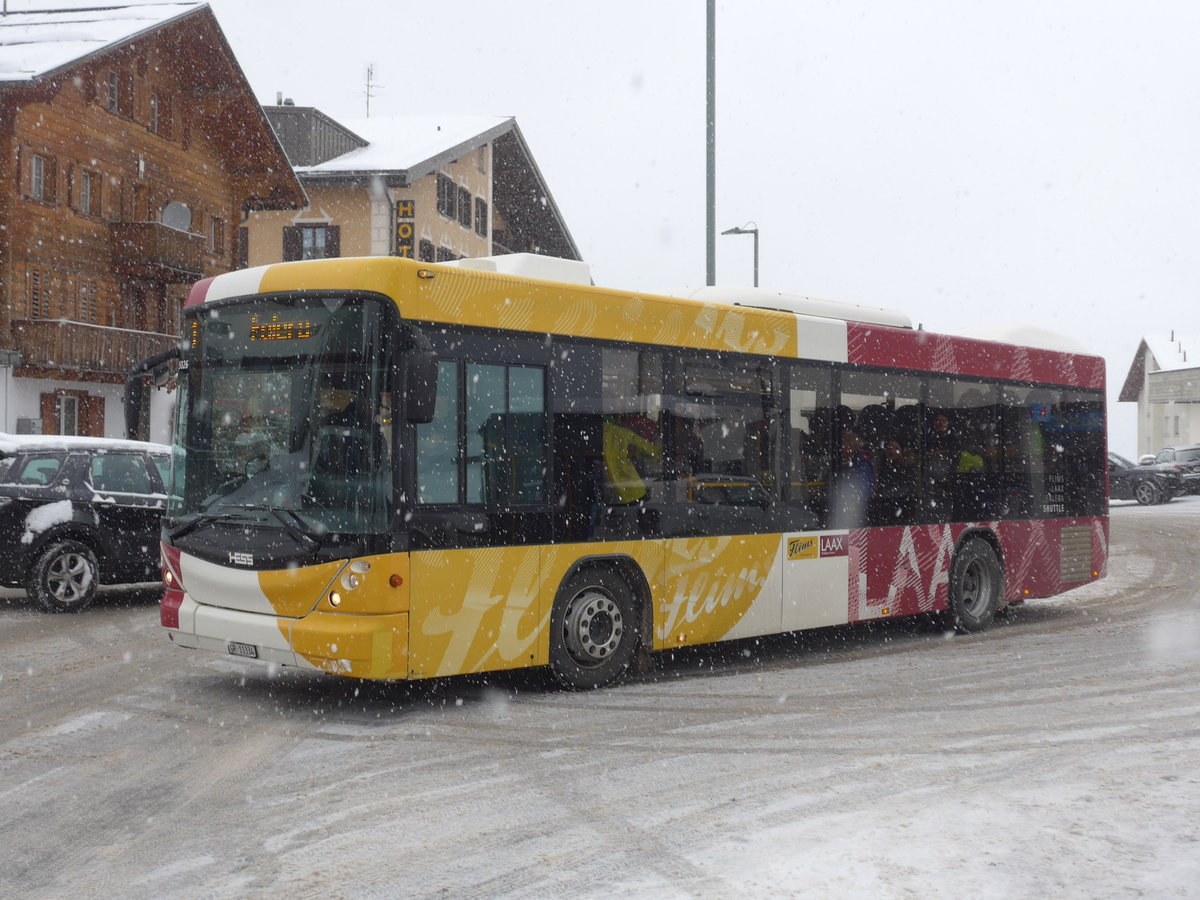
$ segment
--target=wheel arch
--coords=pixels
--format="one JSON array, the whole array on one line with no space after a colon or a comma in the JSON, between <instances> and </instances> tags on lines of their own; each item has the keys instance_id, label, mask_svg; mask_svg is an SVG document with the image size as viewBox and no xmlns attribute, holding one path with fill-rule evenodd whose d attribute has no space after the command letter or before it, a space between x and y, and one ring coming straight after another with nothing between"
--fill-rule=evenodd
<instances>
[{"instance_id":1,"label":"wheel arch","mask_svg":"<svg viewBox=\"0 0 1200 900\"><path fill-rule=\"evenodd\" d=\"M957 556L960 550L971 540L980 539L988 543L996 556L1002 575L1007 575L1006 561L1001 541L993 529L985 526L974 526L965 530L956 541L953 551L953 556Z\"/></svg>"},{"instance_id":2,"label":"wheel arch","mask_svg":"<svg viewBox=\"0 0 1200 900\"><path fill-rule=\"evenodd\" d=\"M112 545L90 524L76 519L55 526L35 536L24 556L21 574L22 581L27 577L31 569L47 547L58 541L65 540L74 540L87 546L95 555L102 580L111 561Z\"/></svg>"},{"instance_id":3,"label":"wheel arch","mask_svg":"<svg viewBox=\"0 0 1200 900\"><path fill-rule=\"evenodd\" d=\"M622 554L596 554L578 558L564 574L555 592L554 602L558 603L562 599L565 589L575 576L590 569L605 569L616 572L629 588L639 606L638 628L641 647L645 650L653 650L653 606L649 583L641 567L632 557Z\"/></svg>"}]
</instances>

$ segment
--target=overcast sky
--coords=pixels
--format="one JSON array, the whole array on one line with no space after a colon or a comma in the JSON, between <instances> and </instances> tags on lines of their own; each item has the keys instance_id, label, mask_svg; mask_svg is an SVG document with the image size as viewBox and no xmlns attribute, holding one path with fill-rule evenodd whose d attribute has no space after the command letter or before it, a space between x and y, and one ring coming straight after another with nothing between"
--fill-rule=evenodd
<instances>
[{"instance_id":1,"label":"overcast sky","mask_svg":"<svg viewBox=\"0 0 1200 900\"><path fill-rule=\"evenodd\" d=\"M930 330L956 332L995 322L1023 322L1066 333L1107 358L1113 401L1143 332L1197 331L1197 214L1200 204L1200 4L1179 0L904 0L778 0L717 2L717 229L755 222L761 230L761 284L779 290L901 309ZM338 118L364 115L367 64L375 64L374 115L430 112L515 115L574 237L599 284L645 290L705 282L705 3L701 0L607 0L603 3L364 0L210 0L259 100L273 104L277 91ZM749 284L752 273L752 238L718 237L718 284ZM1133 404L1110 404L1113 449L1134 453Z\"/></svg>"}]
</instances>

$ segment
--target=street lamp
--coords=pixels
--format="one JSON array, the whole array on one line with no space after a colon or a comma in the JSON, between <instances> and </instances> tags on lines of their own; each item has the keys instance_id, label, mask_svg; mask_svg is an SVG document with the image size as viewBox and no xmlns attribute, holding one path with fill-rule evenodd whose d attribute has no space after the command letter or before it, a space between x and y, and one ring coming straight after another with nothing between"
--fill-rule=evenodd
<instances>
[{"instance_id":1,"label":"street lamp","mask_svg":"<svg viewBox=\"0 0 1200 900\"><path fill-rule=\"evenodd\" d=\"M734 227L722 232L722 235L753 234L754 242L753 286L758 287L759 251L759 230L755 222L751 222L746 225L741 227Z\"/></svg>"}]
</instances>

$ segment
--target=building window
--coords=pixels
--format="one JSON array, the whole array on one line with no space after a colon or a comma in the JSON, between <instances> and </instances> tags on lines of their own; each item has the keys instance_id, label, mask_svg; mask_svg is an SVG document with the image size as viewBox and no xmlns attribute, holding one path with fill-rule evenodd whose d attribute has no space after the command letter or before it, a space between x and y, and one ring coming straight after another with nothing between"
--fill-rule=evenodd
<instances>
[{"instance_id":1,"label":"building window","mask_svg":"<svg viewBox=\"0 0 1200 900\"><path fill-rule=\"evenodd\" d=\"M83 215L100 215L101 180L95 173L85 170L80 174L79 210Z\"/></svg>"},{"instance_id":2,"label":"building window","mask_svg":"<svg viewBox=\"0 0 1200 900\"><path fill-rule=\"evenodd\" d=\"M457 217L457 207L458 191L454 181L447 176L439 173L437 177L437 209L440 214L452 219Z\"/></svg>"},{"instance_id":3,"label":"building window","mask_svg":"<svg viewBox=\"0 0 1200 900\"><path fill-rule=\"evenodd\" d=\"M444 262L453 261L459 258L452 249L442 246L438 246L436 253L436 262Z\"/></svg>"},{"instance_id":4,"label":"building window","mask_svg":"<svg viewBox=\"0 0 1200 900\"><path fill-rule=\"evenodd\" d=\"M35 199L40 201L45 199L45 178L46 162L45 157L36 154L32 159L31 195Z\"/></svg>"},{"instance_id":5,"label":"building window","mask_svg":"<svg viewBox=\"0 0 1200 900\"><path fill-rule=\"evenodd\" d=\"M148 126L150 131L154 133L158 133L160 124L159 117L160 100L157 92L153 92L150 97L149 102L149 121Z\"/></svg>"},{"instance_id":6,"label":"building window","mask_svg":"<svg viewBox=\"0 0 1200 900\"><path fill-rule=\"evenodd\" d=\"M283 236L283 261L291 261L340 257L340 226L319 224L284 227Z\"/></svg>"},{"instance_id":7,"label":"building window","mask_svg":"<svg viewBox=\"0 0 1200 900\"><path fill-rule=\"evenodd\" d=\"M116 71L109 71L107 78L106 108L113 112L120 113L120 108L121 82L120 73Z\"/></svg>"},{"instance_id":8,"label":"building window","mask_svg":"<svg viewBox=\"0 0 1200 900\"><path fill-rule=\"evenodd\" d=\"M487 146L478 148L477 153L477 168L480 173L486 173L487 169Z\"/></svg>"},{"instance_id":9,"label":"building window","mask_svg":"<svg viewBox=\"0 0 1200 900\"><path fill-rule=\"evenodd\" d=\"M459 188L458 195L458 219L460 224L465 228L470 228L472 223L472 199L471 192L466 188Z\"/></svg>"},{"instance_id":10,"label":"building window","mask_svg":"<svg viewBox=\"0 0 1200 900\"><path fill-rule=\"evenodd\" d=\"M419 260L425 262L435 262L435 250L433 242L423 238L419 243Z\"/></svg>"},{"instance_id":11,"label":"building window","mask_svg":"<svg viewBox=\"0 0 1200 900\"><path fill-rule=\"evenodd\" d=\"M87 323L92 322L95 314L95 283L83 281L79 285L79 307L78 318L80 322Z\"/></svg>"},{"instance_id":12,"label":"building window","mask_svg":"<svg viewBox=\"0 0 1200 900\"><path fill-rule=\"evenodd\" d=\"M78 412L79 400L75 395L59 394L57 400L58 434L63 435L78 435Z\"/></svg>"},{"instance_id":13,"label":"building window","mask_svg":"<svg viewBox=\"0 0 1200 900\"><path fill-rule=\"evenodd\" d=\"M482 198L475 198L475 230L477 234L483 237L487 237L488 233L488 203Z\"/></svg>"},{"instance_id":14,"label":"building window","mask_svg":"<svg viewBox=\"0 0 1200 900\"><path fill-rule=\"evenodd\" d=\"M224 220L216 217L210 217L209 222L208 249L214 255L220 256L224 254L224 239L225 225Z\"/></svg>"}]
</instances>

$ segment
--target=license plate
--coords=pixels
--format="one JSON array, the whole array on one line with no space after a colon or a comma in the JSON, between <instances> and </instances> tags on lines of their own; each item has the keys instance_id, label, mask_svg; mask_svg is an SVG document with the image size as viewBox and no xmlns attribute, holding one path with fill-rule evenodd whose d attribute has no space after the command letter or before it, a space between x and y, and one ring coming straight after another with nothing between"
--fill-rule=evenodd
<instances>
[{"instance_id":1,"label":"license plate","mask_svg":"<svg viewBox=\"0 0 1200 900\"><path fill-rule=\"evenodd\" d=\"M258 658L257 647L254 645L231 641L227 643L228 654L250 658Z\"/></svg>"}]
</instances>

